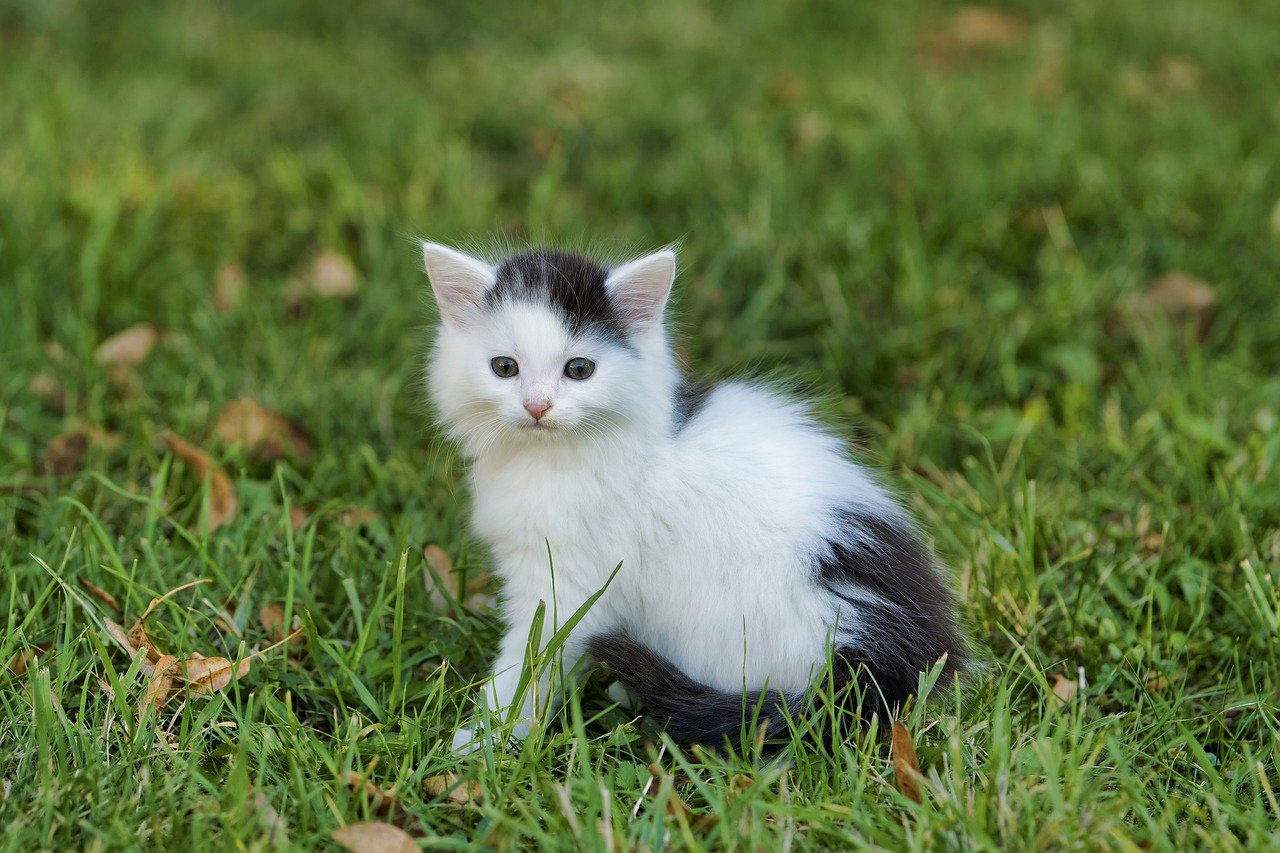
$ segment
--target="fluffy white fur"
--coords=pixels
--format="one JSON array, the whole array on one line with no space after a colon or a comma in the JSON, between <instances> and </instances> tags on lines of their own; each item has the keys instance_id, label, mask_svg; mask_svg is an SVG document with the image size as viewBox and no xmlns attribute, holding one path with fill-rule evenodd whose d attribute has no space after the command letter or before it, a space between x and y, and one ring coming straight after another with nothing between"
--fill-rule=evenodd
<instances>
[{"instance_id":1,"label":"fluffy white fur","mask_svg":"<svg viewBox=\"0 0 1280 853\"><path fill-rule=\"evenodd\" d=\"M902 521L897 505L800 404L756 383L719 384L687 425L675 429L678 373L661 315L675 274L675 255L665 251L628 264L611 273L607 286L629 315L631 348L592 337L574 338L549 307L524 301L479 307L494 274L490 265L428 243L424 252L443 318L428 371L431 394L443 422L471 460L474 530L491 548L504 585L502 610L509 626L488 683L488 705L508 709L521 674L531 619L541 600L564 621L622 565L613 583L574 631L563 660L577 661L591 635L619 630L666 657L692 678L727 692L766 687L802 692L822 665L834 625L845 638L859 635L859 614L814 580L815 557L829 547L839 508L854 505L869 516ZM558 687L544 681L518 711L523 725L558 700ZM584 382L563 377L564 363L575 356L595 360L596 373ZM509 380L496 377L488 364L494 356L514 357L521 372ZM539 426L523 407L531 400L552 404ZM474 733L463 730L454 745L465 750ZM548 548L554 560L554 592Z\"/></svg>"}]
</instances>

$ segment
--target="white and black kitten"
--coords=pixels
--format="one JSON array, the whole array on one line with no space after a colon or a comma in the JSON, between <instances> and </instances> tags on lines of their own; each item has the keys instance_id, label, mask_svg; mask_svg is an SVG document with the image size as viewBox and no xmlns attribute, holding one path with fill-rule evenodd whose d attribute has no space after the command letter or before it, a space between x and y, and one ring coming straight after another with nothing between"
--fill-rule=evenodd
<instances>
[{"instance_id":1,"label":"white and black kitten","mask_svg":"<svg viewBox=\"0 0 1280 853\"><path fill-rule=\"evenodd\" d=\"M526 733L533 716L555 706L566 683L541 680L513 710L535 612L541 601L563 621L619 572L564 645L564 662L605 661L643 708L663 720L676 741L718 743L743 731L744 713L767 720L768 736L785 733L785 713L801 714L807 692L830 658L861 701L862 716L892 714L917 687L918 676L945 656L944 675L962 670L969 661L949 590L908 515L802 404L755 382L727 382L706 389L688 384L677 365L663 320L676 269L675 254L667 249L610 269L575 254L551 250L527 251L494 264L427 242L423 254L442 320L429 367L430 394L443 422L471 462L474 530L491 548L504 583L502 605L508 627L483 698L492 709L517 712L517 733ZM453 744L462 751L475 745L476 731L463 729Z\"/></svg>"}]
</instances>

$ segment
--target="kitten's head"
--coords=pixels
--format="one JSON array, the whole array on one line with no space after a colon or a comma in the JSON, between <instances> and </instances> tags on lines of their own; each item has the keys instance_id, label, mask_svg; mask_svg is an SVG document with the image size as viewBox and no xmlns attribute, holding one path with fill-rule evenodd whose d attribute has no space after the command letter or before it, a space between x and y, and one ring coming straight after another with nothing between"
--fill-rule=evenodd
<instances>
[{"instance_id":1,"label":"kitten's head","mask_svg":"<svg viewBox=\"0 0 1280 853\"><path fill-rule=\"evenodd\" d=\"M586 258L562 251L536 250L514 255L496 266L439 244L423 243L425 263L439 310L440 324L429 372L432 399L450 431L473 455L497 447L598 436L625 425L666 423L675 370L663 330L663 313L675 274L675 254L665 249L610 270Z\"/></svg>"}]
</instances>

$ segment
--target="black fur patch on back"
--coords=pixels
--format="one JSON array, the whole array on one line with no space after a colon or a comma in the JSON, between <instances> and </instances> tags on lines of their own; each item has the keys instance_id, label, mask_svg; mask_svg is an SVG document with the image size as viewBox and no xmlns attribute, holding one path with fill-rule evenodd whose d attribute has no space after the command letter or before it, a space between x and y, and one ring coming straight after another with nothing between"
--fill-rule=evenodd
<instances>
[{"instance_id":1,"label":"black fur patch on back","mask_svg":"<svg viewBox=\"0 0 1280 853\"><path fill-rule=\"evenodd\" d=\"M872 710L879 713L883 722L915 692L919 674L932 668L943 654L948 655L943 677L966 668L970 659L956 622L953 595L942 579L932 554L906 522L894 522L847 510L841 523L856 530L848 541L837 544L818 563L819 580L851 603L851 618L857 620L858 631L836 651L849 669L845 676L858 681L866 717ZM883 603L847 593L852 586L878 596Z\"/></svg>"},{"instance_id":2,"label":"black fur patch on back","mask_svg":"<svg viewBox=\"0 0 1280 853\"><path fill-rule=\"evenodd\" d=\"M626 327L606 289L607 269L580 255L552 249L534 249L508 258L497 270L495 283L486 296L488 303L494 305L506 299L534 301L548 304L562 316L571 332L577 334L592 332L621 343L626 344Z\"/></svg>"},{"instance_id":3,"label":"black fur patch on back","mask_svg":"<svg viewBox=\"0 0 1280 853\"><path fill-rule=\"evenodd\" d=\"M714 388L712 384L694 382L683 376L676 392L674 411L674 428L677 433L701 410Z\"/></svg>"}]
</instances>

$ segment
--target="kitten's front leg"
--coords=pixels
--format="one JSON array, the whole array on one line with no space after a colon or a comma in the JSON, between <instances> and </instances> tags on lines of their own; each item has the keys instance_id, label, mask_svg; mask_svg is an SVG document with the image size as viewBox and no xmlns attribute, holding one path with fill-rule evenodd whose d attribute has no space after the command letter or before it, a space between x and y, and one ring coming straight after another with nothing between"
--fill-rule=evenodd
<instances>
[{"instance_id":1,"label":"kitten's front leg","mask_svg":"<svg viewBox=\"0 0 1280 853\"><path fill-rule=\"evenodd\" d=\"M481 716L486 709L503 719L512 712L525 668L531 666L536 653L530 644L532 619L538 603L527 606L511 606L512 624L504 636L490 677L482 688L477 701ZM557 661L546 661L519 698L519 709L514 718L512 734L521 741L526 737L536 719L555 710L563 699L564 692L571 683L575 666L585 653L585 644L578 639L586 634L576 629L567 640ZM462 728L455 734L453 745L455 752L466 754L478 748L483 744L483 720L477 720L471 726ZM544 650L555 630L551 624L544 624L537 651Z\"/></svg>"}]
</instances>

